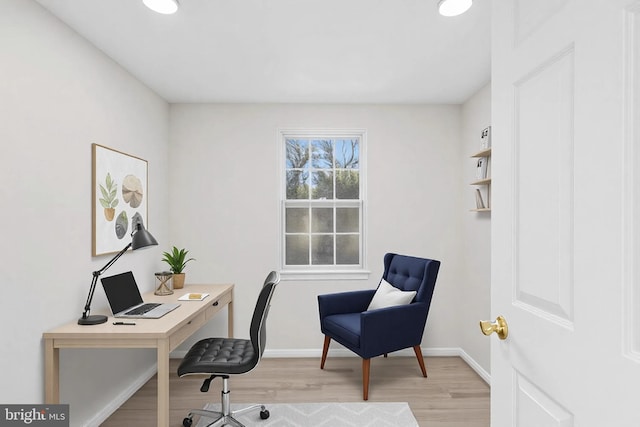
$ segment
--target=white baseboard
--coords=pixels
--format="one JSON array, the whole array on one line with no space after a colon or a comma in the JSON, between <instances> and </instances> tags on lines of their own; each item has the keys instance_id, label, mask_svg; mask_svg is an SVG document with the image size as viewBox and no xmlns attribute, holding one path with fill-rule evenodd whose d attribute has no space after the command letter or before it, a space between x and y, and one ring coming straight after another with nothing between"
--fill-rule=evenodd
<instances>
[{"instance_id":1,"label":"white baseboard","mask_svg":"<svg viewBox=\"0 0 640 427\"><path fill-rule=\"evenodd\" d=\"M286 349L272 350L266 349L263 357L268 358L282 358L307 357L320 358L322 353L320 349ZM423 348L422 351L424 356L440 356L444 357L449 356L460 356L460 348ZM352 352L345 348L337 348L329 350L328 356L333 357L358 357ZM411 348L398 351L389 354L389 357L398 356L414 356L415 354Z\"/></svg>"},{"instance_id":2,"label":"white baseboard","mask_svg":"<svg viewBox=\"0 0 640 427\"><path fill-rule=\"evenodd\" d=\"M87 420L85 426L90 427L98 427L122 405L131 397L146 383L157 373L157 364L155 363L142 373L130 383L128 387L120 393L101 410L96 413L91 419Z\"/></svg>"},{"instance_id":3,"label":"white baseboard","mask_svg":"<svg viewBox=\"0 0 640 427\"><path fill-rule=\"evenodd\" d=\"M463 349L459 349L459 356L479 375L490 387L491 383L491 375L484 369L467 353Z\"/></svg>"},{"instance_id":4,"label":"white baseboard","mask_svg":"<svg viewBox=\"0 0 640 427\"><path fill-rule=\"evenodd\" d=\"M490 385L491 375L467 353L463 349L454 347L452 348L422 348L422 352L424 356L437 357L461 357L486 383ZM321 349L280 349L274 350L266 349L262 357L267 358L321 358ZM354 353L345 348L329 349L329 357L358 357ZM389 357L398 356L414 356L413 349L405 349L390 354ZM171 353L171 358L182 358L186 355L186 351L175 351Z\"/></svg>"},{"instance_id":5,"label":"white baseboard","mask_svg":"<svg viewBox=\"0 0 640 427\"><path fill-rule=\"evenodd\" d=\"M188 350L182 350L178 351L174 351L169 354L170 358L175 359L183 359L186 354Z\"/></svg>"},{"instance_id":6,"label":"white baseboard","mask_svg":"<svg viewBox=\"0 0 640 427\"><path fill-rule=\"evenodd\" d=\"M422 348L423 355L429 357L461 357L486 383L490 385L490 374L466 352L462 348ZM288 350L284 349L276 350L272 350L266 349L263 357L268 358L282 358L305 357L320 358L322 353L320 349L292 349ZM358 357L354 353L347 349L343 348L329 349L328 357ZM389 357L399 356L410 357L415 355L412 349L405 349L389 354Z\"/></svg>"},{"instance_id":7,"label":"white baseboard","mask_svg":"<svg viewBox=\"0 0 640 427\"><path fill-rule=\"evenodd\" d=\"M320 358L322 353L320 349L279 349L275 350L265 349L263 356L265 358ZM423 356L442 357L460 356L463 351L459 348L422 348ZM333 357L358 357L352 352L345 348L335 348L329 350L328 356ZM414 356L415 352L410 348L390 353L389 357L398 356ZM184 351L175 351L170 354L170 358L183 358L188 351Z\"/></svg>"}]
</instances>

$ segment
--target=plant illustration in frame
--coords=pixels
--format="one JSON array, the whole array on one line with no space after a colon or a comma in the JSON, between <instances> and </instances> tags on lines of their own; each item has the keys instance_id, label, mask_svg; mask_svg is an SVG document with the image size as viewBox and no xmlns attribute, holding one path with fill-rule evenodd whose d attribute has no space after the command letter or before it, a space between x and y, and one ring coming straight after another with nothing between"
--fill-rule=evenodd
<instances>
[{"instance_id":1,"label":"plant illustration in frame","mask_svg":"<svg viewBox=\"0 0 640 427\"><path fill-rule=\"evenodd\" d=\"M148 214L148 165L146 160L97 144L92 144L92 256L117 252L129 242L129 237L135 226L140 222L143 226Z\"/></svg>"},{"instance_id":2,"label":"plant illustration in frame","mask_svg":"<svg viewBox=\"0 0 640 427\"><path fill-rule=\"evenodd\" d=\"M117 197L117 184L113 180L109 172L107 172L104 187L101 183L99 186L102 196L103 197L99 198L100 203L104 209L104 216L107 221L113 221L115 214L115 209L119 202L119 200Z\"/></svg>"}]
</instances>

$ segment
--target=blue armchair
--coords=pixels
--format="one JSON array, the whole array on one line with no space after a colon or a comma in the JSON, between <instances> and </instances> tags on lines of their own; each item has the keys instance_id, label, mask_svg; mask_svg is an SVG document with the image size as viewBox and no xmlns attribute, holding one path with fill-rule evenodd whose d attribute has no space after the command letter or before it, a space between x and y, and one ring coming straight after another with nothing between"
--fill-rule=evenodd
<instances>
[{"instance_id":1,"label":"blue armchair","mask_svg":"<svg viewBox=\"0 0 640 427\"><path fill-rule=\"evenodd\" d=\"M363 391L363 399L368 400L370 358L406 348L412 347L418 360L423 376L427 374L420 346L440 265L440 261L387 253L384 258L384 272L378 288L382 290L383 286L390 289L392 293L405 295L405 299L413 296L407 292L416 291L410 303L379 308L369 307L374 297L379 301L381 292L376 295L377 290L365 290L319 295L318 299L321 331L325 336L320 369L324 368L331 338L362 357ZM388 304L397 304L397 300Z\"/></svg>"}]
</instances>

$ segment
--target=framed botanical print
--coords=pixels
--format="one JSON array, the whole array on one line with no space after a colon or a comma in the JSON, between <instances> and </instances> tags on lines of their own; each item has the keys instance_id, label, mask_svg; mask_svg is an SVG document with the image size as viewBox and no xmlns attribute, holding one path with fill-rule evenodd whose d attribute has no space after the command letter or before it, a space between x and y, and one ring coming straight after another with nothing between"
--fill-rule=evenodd
<instances>
[{"instance_id":1,"label":"framed botanical print","mask_svg":"<svg viewBox=\"0 0 640 427\"><path fill-rule=\"evenodd\" d=\"M148 165L146 160L97 144L92 144L92 255L95 256L117 252L127 245L131 240L130 236L136 225L140 223L146 227L145 221L148 217Z\"/></svg>"}]
</instances>

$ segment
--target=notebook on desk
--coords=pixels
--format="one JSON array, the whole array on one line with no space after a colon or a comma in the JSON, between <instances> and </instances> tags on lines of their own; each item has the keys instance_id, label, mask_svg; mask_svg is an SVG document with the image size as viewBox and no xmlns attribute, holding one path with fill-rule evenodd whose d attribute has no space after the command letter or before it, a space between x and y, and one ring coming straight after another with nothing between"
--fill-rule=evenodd
<instances>
[{"instance_id":1,"label":"notebook on desk","mask_svg":"<svg viewBox=\"0 0 640 427\"><path fill-rule=\"evenodd\" d=\"M177 303L145 303L143 300L133 274L129 271L124 273L108 277L101 278L101 282L114 317L119 318L160 318L181 305Z\"/></svg>"}]
</instances>

